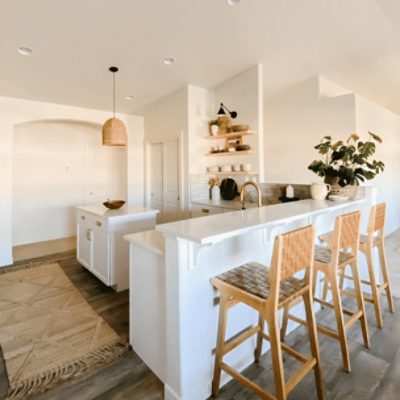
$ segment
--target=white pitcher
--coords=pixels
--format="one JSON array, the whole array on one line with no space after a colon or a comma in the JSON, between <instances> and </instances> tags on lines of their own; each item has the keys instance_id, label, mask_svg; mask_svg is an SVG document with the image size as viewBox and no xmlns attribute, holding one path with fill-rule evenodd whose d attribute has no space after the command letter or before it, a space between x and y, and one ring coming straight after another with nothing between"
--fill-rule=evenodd
<instances>
[{"instance_id":1,"label":"white pitcher","mask_svg":"<svg viewBox=\"0 0 400 400\"><path fill-rule=\"evenodd\" d=\"M327 196L331 189L331 186L322 182L316 182L311 184L311 195L312 199L317 200L324 200Z\"/></svg>"}]
</instances>

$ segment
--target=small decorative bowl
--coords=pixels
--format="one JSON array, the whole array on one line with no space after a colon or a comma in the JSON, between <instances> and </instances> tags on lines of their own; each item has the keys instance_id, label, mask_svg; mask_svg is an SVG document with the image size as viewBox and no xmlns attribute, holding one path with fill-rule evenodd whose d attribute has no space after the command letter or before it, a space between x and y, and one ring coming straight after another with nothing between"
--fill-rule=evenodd
<instances>
[{"instance_id":1,"label":"small decorative bowl","mask_svg":"<svg viewBox=\"0 0 400 400\"><path fill-rule=\"evenodd\" d=\"M245 124L241 124L237 125L233 125L232 127L232 131L235 132L240 132L247 131L249 129L249 125Z\"/></svg>"},{"instance_id":2,"label":"small decorative bowl","mask_svg":"<svg viewBox=\"0 0 400 400\"><path fill-rule=\"evenodd\" d=\"M122 207L125 203L125 201L123 200L108 200L104 202L103 201L103 205L108 208L111 209L118 209Z\"/></svg>"}]
</instances>

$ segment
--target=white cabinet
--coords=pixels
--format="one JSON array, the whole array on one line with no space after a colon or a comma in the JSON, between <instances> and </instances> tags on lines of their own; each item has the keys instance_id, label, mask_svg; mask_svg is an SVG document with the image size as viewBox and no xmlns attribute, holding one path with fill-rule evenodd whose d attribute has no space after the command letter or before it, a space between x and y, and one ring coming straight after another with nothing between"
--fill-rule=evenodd
<instances>
[{"instance_id":1,"label":"white cabinet","mask_svg":"<svg viewBox=\"0 0 400 400\"><path fill-rule=\"evenodd\" d=\"M87 206L78 207L77 214L77 260L92 273L105 284L113 287L118 291L126 290L129 286L129 248L128 243L123 240L123 236L126 234L155 229L157 210L153 210L140 207L126 206L118 210L109 210L100 205L92 205Z\"/></svg>"}]
</instances>

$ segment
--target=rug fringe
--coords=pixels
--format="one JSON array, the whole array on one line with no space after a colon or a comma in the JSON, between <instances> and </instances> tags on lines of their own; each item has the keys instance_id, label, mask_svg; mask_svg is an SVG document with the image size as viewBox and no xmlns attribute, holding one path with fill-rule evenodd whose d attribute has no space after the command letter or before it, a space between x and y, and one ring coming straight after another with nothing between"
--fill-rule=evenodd
<instances>
[{"instance_id":1,"label":"rug fringe","mask_svg":"<svg viewBox=\"0 0 400 400\"><path fill-rule=\"evenodd\" d=\"M122 339L118 339L107 346L104 346L93 352L87 354L80 358L70 362L63 366L56 367L46 373L38 375L17 383L14 388L11 383L8 395L7 400L20 400L25 398L29 395L40 393L56 385L59 381L68 379L79 376L93 367L97 367L113 360L117 358L127 351L129 347L128 343Z\"/></svg>"},{"instance_id":2,"label":"rug fringe","mask_svg":"<svg viewBox=\"0 0 400 400\"><path fill-rule=\"evenodd\" d=\"M53 258L46 260L31 261L18 265L12 265L0 268L0 275L5 274L10 272L14 272L44 265L49 265L59 263L59 262L67 260L71 258L76 258L76 254L75 253L71 253L63 256Z\"/></svg>"}]
</instances>

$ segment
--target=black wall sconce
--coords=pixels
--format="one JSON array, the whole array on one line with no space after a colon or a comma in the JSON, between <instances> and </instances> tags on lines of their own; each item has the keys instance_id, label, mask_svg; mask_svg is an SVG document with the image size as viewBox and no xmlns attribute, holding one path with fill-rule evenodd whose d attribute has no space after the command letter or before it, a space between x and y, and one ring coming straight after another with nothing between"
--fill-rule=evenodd
<instances>
[{"instance_id":1,"label":"black wall sconce","mask_svg":"<svg viewBox=\"0 0 400 400\"><path fill-rule=\"evenodd\" d=\"M221 101L220 106L220 108L217 114L217 116L222 116L226 115L226 111L228 112L232 119L235 119L237 116L237 112L235 111L229 111L229 110Z\"/></svg>"}]
</instances>

